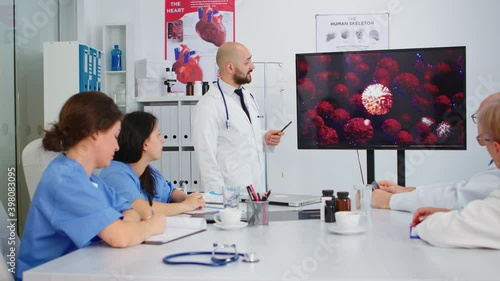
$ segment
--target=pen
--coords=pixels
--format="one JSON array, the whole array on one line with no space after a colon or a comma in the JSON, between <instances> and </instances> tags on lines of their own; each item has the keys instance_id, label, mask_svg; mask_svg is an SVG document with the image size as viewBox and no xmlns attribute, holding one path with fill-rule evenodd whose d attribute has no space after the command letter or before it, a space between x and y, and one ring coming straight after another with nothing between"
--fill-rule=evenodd
<instances>
[{"instance_id":1,"label":"pen","mask_svg":"<svg viewBox=\"0 0 500 281\"><path fill-rule=\"evenodd\" d=\"M255 201L255 200L252 193L250 186L246 186L247 191L249 195L249 197L251 201Z\"/></svg>"},{"instance_id":2,"label":"pen","mask_svg":"<svg viewBox=\"0 0 500 281\"><path fill-rule=\"evenodd\" d=\"M283 132L292 122L291 120L284 128L283 126L283 130L282 128L280 132Z\"/></svg>"},{"instance_id":3,"label":"pen","mask_svg":"<svg viewBox=\"0 0 500 281\"><path fill-rule=\"evenodd\" d=\"M262 201L267 201L270 195L272 190L271 189L266 193L265 192L264 197Z\"/></svg>"},{"instance_id":4,"label":"pen","mask_svg":"<svg viewBox=\"0 0 500 281\"><path fill-rule=\"evenodd\" d=\"M259 199L258 195L255 190L252 184L249 185L249 186L253 196L254 200L255 201L259 201Z\"/></svg>"}]
</instances>

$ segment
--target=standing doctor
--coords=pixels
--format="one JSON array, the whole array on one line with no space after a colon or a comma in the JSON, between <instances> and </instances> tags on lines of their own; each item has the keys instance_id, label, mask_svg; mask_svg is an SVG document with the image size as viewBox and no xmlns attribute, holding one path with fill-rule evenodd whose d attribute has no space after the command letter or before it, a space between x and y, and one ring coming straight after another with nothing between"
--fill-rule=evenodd
<instances>
[{"instance_id":1,"label":"standing doctor","mask_svg":"<svg viewBox=\"0 0 500 281\"><path fill-rule=\"evenodd\" d=\"M201 99L197 104L193 126L193 137L195 150L198 158L202 184L205 190L221 193L222 186L236 185L241 186L253 185L257 191L265 191L264 178L264 148L268 151L272 151L274 146L278 145L283 134L278 130L262 131L261 126L261 119L255 98L250 92L241 86L252 81L251 73L255 67L252 61L252 55L244 45L234 42L228 42L219 47L216 57L216 62L219 68L219 79Z\"/></svg>"}]
</instances>

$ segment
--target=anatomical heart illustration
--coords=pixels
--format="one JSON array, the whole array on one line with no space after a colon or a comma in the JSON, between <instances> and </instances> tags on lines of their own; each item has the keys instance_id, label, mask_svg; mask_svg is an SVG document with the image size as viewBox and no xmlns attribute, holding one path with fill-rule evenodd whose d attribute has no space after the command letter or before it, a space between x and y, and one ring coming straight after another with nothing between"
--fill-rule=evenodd
<instances>
[{"instance_id":1,"label":"anatomical heart illustration","mask_svg":"<svg viewBox=\"0 0 500 281\"><path fill-rule=\"evenodd\" d=\"M196 24L196 31L200 37L204 40L213 44L218 47L222 45L226 40L226 30L222 22L222 15L218 11L211 8L205 7L198 7L198 16L199 20Z\"/></svg>"},{"instance_id":2,"label":"anatomical heart illustration","mask_svg":"<svg viewBox=\"0 0 500 281\"><path fill-rule=\"evenodd\" d=\"M174 49L175 53L175 63L173 64L173 68L177 76L177 80L182 83L187 84L187 82L203 81L203 73L199 63L200 56L196 55L196 51L188 49L187 45L181 44L182 49L176 48Z\"/></svg>"}]
</instances>

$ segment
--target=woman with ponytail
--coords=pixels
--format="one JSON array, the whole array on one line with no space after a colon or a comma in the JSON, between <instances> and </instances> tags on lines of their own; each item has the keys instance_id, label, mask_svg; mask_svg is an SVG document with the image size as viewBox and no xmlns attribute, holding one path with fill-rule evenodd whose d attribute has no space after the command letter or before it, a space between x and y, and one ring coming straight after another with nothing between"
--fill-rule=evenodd
<instances>
[{"instance_id":1,"label":"woman with ponytail","mask_svg":"<svg viewBox=\"0 0 500 281\"><path fill-rule=\"evenodd\" d=\"M99 177L93 174L93 170L109 166L115 152L119 149L117 138L120 131L122 114L111 98L100 92L87 92L74 95L63 105L57 122L46 133L43 139L43 147L47 150L61 152L48 166L42 175L30 206L22 239L18 262L17 278L22 279L22 272L96 242L103 241L113 247L126 247L140 244L152 235L161 233L165 230L166 220L164 215L158 214L145 221L141 221L138 213L132 209L130 203L105 184Z\"/></svg>"},{"instance_id":2,"label":"woman with ponytail","mask_svg":"<svg viewBox=\"0 0 500 281\"><path fill-rule=\"evenodd\" d=\"M120 149L115 155L111 165L101 171L100 176L108 185L114 188L116 192L131 202L132 206L139 214L142 219L146 219L155 213L161 213L170 216L194 210L203 207L205 203L200 193L194 193L188 196L183 191L177 190L172 183L165 180L159 171L149 164L153 161L160 159L162 152L164 139L161 135L157 118L149 112L136 111L125 115L118 139Z\"/></svg>"}]
</instances>

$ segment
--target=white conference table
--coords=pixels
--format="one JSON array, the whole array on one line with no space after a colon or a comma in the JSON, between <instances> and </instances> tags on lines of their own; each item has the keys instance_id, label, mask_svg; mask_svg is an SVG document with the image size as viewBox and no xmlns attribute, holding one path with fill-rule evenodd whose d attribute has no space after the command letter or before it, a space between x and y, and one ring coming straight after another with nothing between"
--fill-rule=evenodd
<instances>
[{"instance_id":1,"label":"white conference table","mask_svg":"<svg viewBox=\"0 0 500 281\"><path fill-rule=\"evenodd\" d=\"M84 248L25 272L24 281L101 280L133 281L147 280L337 280L500 280L500 251L485 249L451 249L434 247L421 240L409 238L410 213L385 210L372 210L371 214L363 218L368 230L362 234L346 236L334 234L328 231L332 224L323 223L318 220L272 221L266 227L246 227L240 230L226 231L209 225L207 231L162 245L142 245L118 250L102 244ZM170 254L189 251L211 251L213 242L236 244L239 252L256 252L261 262L251 264L240 261L221 267L210 267L191 265L167 265L162 262L163 257ZM203 260L209 261L209 257L204 255Z\"/></svg>"}]
</instances>

